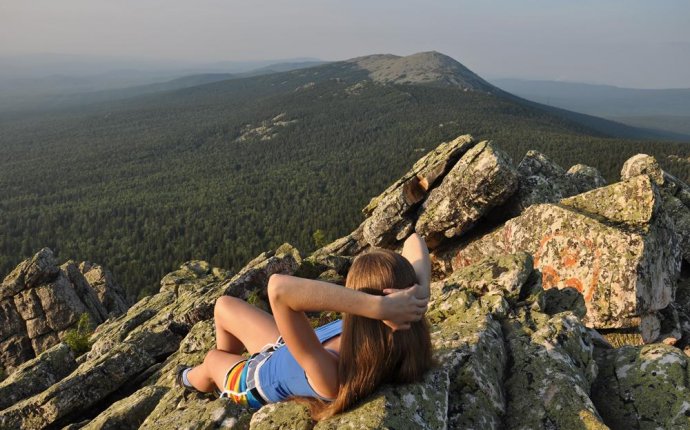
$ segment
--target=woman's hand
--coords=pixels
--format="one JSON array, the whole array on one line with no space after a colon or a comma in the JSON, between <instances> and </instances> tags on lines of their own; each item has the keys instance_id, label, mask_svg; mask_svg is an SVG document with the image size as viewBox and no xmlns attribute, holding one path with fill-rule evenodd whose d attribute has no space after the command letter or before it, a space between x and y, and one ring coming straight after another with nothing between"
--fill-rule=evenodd
<instances>
[{"instance_id":1,"label":"woman's hand","mask_svg":"<svg viewBox=\"0 0 690 430\"><path fill-rule=\"evenodd\" d=\"M415 284L407 289L383 289L385 295L382 300L382 310L383 318L381 318L382 322L388 326L394 331L408 329L410 328L412 322L421 320L427 308L429 297L417 298L417 296L424 294L421 285Z\"/></svg>"}]
</instances>

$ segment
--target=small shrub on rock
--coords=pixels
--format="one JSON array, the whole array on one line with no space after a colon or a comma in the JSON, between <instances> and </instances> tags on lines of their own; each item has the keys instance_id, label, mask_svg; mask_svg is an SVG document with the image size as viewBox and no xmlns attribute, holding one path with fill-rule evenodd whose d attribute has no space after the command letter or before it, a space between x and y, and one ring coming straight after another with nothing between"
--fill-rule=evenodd
<instances>
[{"instance_id":1,"label":"small shrub on rock","mask_svg":"<svg viewBox=\"0 0 690 430\"><path fill-rule=\"evenodd\" d=\"M67 332L63 340L74 352L77 357L90 350L91 346L89 338L93 332L93 329L90 318L88 313L82 313L75 329L72 329Z\"/></svg>"}]
</instances>

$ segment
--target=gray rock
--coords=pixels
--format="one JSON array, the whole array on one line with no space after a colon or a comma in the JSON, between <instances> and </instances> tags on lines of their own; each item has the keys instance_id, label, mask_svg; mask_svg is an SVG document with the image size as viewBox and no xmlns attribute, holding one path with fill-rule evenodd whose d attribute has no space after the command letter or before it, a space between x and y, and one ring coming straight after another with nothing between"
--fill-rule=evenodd
<instances>
[{"instance_id":1,"label":"gray rock","mask_svg":"<svg viewBox=\"0 0 690 430\"><path fill-rule=\"evenodd\" d=\"M119 315L127 311L129 307L124 289L116 283L111 273L107 269L100 265L88 262L83 262L79 264L79 269L90 286L96 293L99 300L109 315Z\"/></svg>"},{"instance_id":2,"label":"gray rock","mask_svg":"<svg viewBox=\"0 0 690 430\"><path fill-rule=\"evenodd\" d=\"M450 238L461 235L467 231L483 216L493 208L503 203L518 188L518 175L508 156L485 140L477 144L464 154L444 178L441 184L431 192L421 207L415 228L418 233L429 238L429 242L435 243L443 237Z\"/></svg>"},{"instance_id":3,"label":"gray rock","mask_svg":"<svg viewBox=\"0 0 690 430\"><path fill-rule=\"evenodd\" d=\"M411 170L404 175L380 195L371 200L368 206L363 209L364 214L368 217L363 224L363 237L371 246L390 246L406 238L413 230L414 222L412 210L419 202L423 200L439 179L446 175L455 162L476 143L470 135L463 135L449 142L443 143L415 163Z\"/></svg>"},{"instance_id":4,"label":"gray rock","mask_svg":"<svg viewBox=\"0 0 690 430\"><path fill-rule=\"evenodd\" d=\"M522 252L513 254L490 256L470 266L460 268L445 278L442 293L459 288L472 291L481 295L491 292L499 292L507 298L514 302L518 302L523 286L533 270L533 260L530 254Z\"/></svg>"},{"instance_id":5,"label":"gray rock","mask_svg":"<svg viewBox=\"0 0 690 430\"><path fill-rule=\"evenodd\" d=\"M31 429L36 429L45 427L72 413L85 410L115 391L138 373L155 363L155 360L141 349L129 343L118 344L104 356L93 362L84 363L68 376L38 395L24 400L0 412L0 428Z\"/></svg>"},{"instance_id":6,"label":"gray rock","mask_svg":"<svg viewBox=\"0 0 690 430\"><path fill-rule=\"evenodd\" d=\"M370 247L370 246L364 238L363 232L364 224L363 222L351 233L315 251L312 255L313 257L318 258L324 257L329 255L342 256L352 256L360 253Z\"/></svg>"},{"instance_id":7,"label":"gray rock","mask_svg":"<svg viewBox=\"0 0 690 430\"><path fill-rule=\"evenodd\" d=\"M52 252L48 248L44 248L33 257L19 264L5 280L2 289L5 299L0 301L0 366L10 371L23 362L30 359L58 343L77 322L82 314L87 314L93 324L100 324L110 315L94 290L74 263L68 262L57 268ZM111 288L108 294L113 297L120 295L121 291ZM8 340L10 333L15 336Z\"/></svg>"},{"instance_id":8,"label":"gray rock","mask_svg":"<svg viewBox=\"0 0 690 430\"><path fill-rule=\"evenodd\" d=\"M680 252L676 236L667 218L655 216L644 233L617 228L588 216L559 206L544 204L530 207L522 215L507 222L499 229L461 248L453 260L453 268L458 269L492 255L524 251L534 255L534 265L542 274L543 288L574 288L583 294L588 313L583 320L588 327L605 328L639 327L639 315L659 311L670 304L680 269ZM654 341L653 333L642 333L647 342Z\"/></svg>"},{"instance_id":9,"label":"gray rock","mask_svg":"<svg viewBox=\"0 0 690 430\"><path fill-rule=\"evenodd\" d=\"M56 261L52 251L48 248L43 248L30 259L26 260L21 263L5 278L0 286L0 300L10 297L26 288L31 288L43 283L51 281L57 275L59 270L56 265Z\"/></svg>"},{"instance_id":10,"label":"gray rock","mask_svg":"<svg viewBox=\"0 0 690 430\"><path fill-rule=\"evenodd\" d=\"M60 336L54 332L50 331L46 333L31 339L31 344L33 351L44 351L57 344L60 342Z\"/></svg>"},{"instance_id":11,"label":"gray rock","mask_svg":"<svg viewBox=\"0 0 690 430\"><path fill-rule=\"evenodd\" d=\"M653 222L653 218L665 216L661 213L662 198L657 188L646 174L607 186L560 200L560 204L605 221L621 225L644 232L648 231Z\"/></svg>"},{"instance_id":12,"label":"gray rock","mask_svg":"<svg viewBox=\"0 0 690 430\"><path fill-rule=\"evenodd\" d=\"M12 335L1 342L0 345L0 363L2 363L2 367L6 373L11 373L20 365L26 361L35 357L35 354L30 339L24 335Z\"/></svg>"},{"instance_id":13,"label":"gray rock","mask_svg":"<svg viewBox=\"0 0 690 430\"><path fill-rule=\"evenodd\" d=\"M680 350L674 347L662 344L650 344L642 346L625 346L615 349L598 351L596 358L599 365L599 374L592 388L592 398L600 414L612 428L621 429L683 429L690 428L690 376L687 356Z\"/></svg>"},{"instance_id":14,"label":"gray rock","mask_svg":"<svg viewBox=\"0 0 690 430\"><path fill-rule=\"evenodd\" d=\"M296 402L278 402L280 403L269 404L263 407L252 416L250 423L250 430L312 430L314 427L314 423L306 407Z\"/></svg>"},{"instance_id":15,"label":"gray rock","mask_svg":"<svg viewBox=\"0 0 690 430\"><path fill-rule=\"evenodd\" d=\"M76 363L71 349L63 342L47 350L37 357L24 363L11 375L0 383L0 410L5 409L19 401L41 392L62 379L76 368Z\"/></svg>"},{"instance_id":16,"label":"gray rock","mask_svg":"<svg viewBox=\"0 0 690 430\"><path fill-rule=\"evenodd\" d=\"M353 409L320 422L314 426L315 430L350 428L381 429L437 429L446 427L449 400L445 393L450 389L449 369L438 369L427 373L423 381L419 383L396 386L384 386L375 393ZM251 428L261 428L257 425Z\"/></svg>"},{"instance_id":17,"label":"gray rock","mask_svg":"<svg viewBox=\"0 0 690 430\"><path fill-rule=\"evenodd\" d=\"M64 330L73 325L78 321L81 314L88 311L77 295L65 272L60 271L56 279L52 282L48 284L42 285L36 288L36 293L41 302L41 306L44 310L47 322L50 328L55 331L59 331Z\"/></svg>"},{"instance_id":18,"label":"gray rock","mask_svg":"<svg viewBox=\"0 0 690 430\"><path fill-rule=\"evenodd\" d=\"M28 336L30 339L34 339L51 331L51 329L48 325L45 317L39 317L41 318L36 318L25 321Z\"/></svg>"},{"instance_id":19,"label":"gray rock","mask_svg":"<svg viewBox=\"0 0 690 430\"><path fill-rule=\"evenodd\" d=\"M560 166L538 151L530 150L521 161L517 168L520 175L518 191L510 197L507 202L498 209L496 214L491 214L492 218L503 220L519 215L531 205L543 203L554 203L562 199L603 186L606 182L598 171L594 168L580 164L571 167L567 172Z\"/></svg>"},{"instance_id":20,"label":"gray rock","mask_svg":"<svg viewBox=\"0 0 690 430\"><path fill-rule=\"evenodd\" d=\"M666 212L673 222L680 239L684 259L690 263L690 186L661 169L657 161L654 157L644 154L637 154L626 161L621 172L621 180L627 180L639 175L647 175L659 187L663 199L662 203Z\"/></svg>"},{"instance_id":21,"label":"gray rock","mask_svg":"<svg viewBox=\"0 0 690 430\"><path fill-rule=\"evenodd\" d=\"M566 180L572 181L579 193L583 193L600 187L606 186L607 182L596 168L582 164L577 164L568 169L565 175Z\"/></svg>"},{"instance_id":22,"label":"gray rock","mask_svg":"<svg viewBox=\"0 0 690 430\"><path fill-rule=\"evenodd\" d=\"M44 317L40 302L36 294L34 289L29 289L16 294L14 297L16 308L22 319L27 320L42 317Z\"/></svg>"},{"instance_id":23,"label":"gray rock","mask_svg":"<svg viewBox=\"0 0 690 430\"><path fill-rule=\"evenodd\" d=\"M139 428L145 419L162 398L169 390L168 388L155 386L147 386L137 391L131 395L113 404L82 428L85 430L115 430L130 429L134 430Z\"/></svg>"},{"instance_id":24,"label":"gray rock","mask_svg":"<svg viewBox=\"0 0 690 430\"><path fill-rule=\"evenodd\" d=\"M14 302L10 297L0 301L0 341L3 341L13 335L20 334L25 334L26 330L20 315L17 311Z\"/></svg>"},{"instance_id":25,"label":"gray rock","mask_svg":"<svg viewBox=\"0 0 690 430\"><path fill-rule=\"evenodd\" d=\"M520 162L518 166L518 171L523 177L538 176L549 178L557 178L565 174L565 170L560 166L551 160L546 155L534 150L529 150Z\"/></svg>"},{"instance_id":26,"label":"gray rock","mask_svg":"<svg viewBox=\"0 0 690 430\"><path fill-rule=\"evenodd\" d=\"M61 270L66 274L68 279L80 301L81 301L89 314L92 322L97 325L104 321L108 318L108 312L100 301L95 291L87 281L76 265L71 261L60 266Z\"/></svg>"},{"instance_id":27,"label":"gray rock","mask_svg":"<svg viewBox=\"0 0 690 430\"><path fill-rule=\"evenodd\" d=\"M576 316L565 312L551 317L538 313L520 312L516 318L506 321L503 326L512 360L505 386L508 402L504 423L506 429L542 429L607 428L589 397L590 387L596 375L597 367L593 355L593 346L588 332Z\"/></svg>"},{"instance_id":28,"label":"gray rock","mask_svg":"<svg viewBox=\"0 0 690 430\"><path fill-rule=\"evenodd\" d=\"M669 175L665 174L654 157L644 154L638 154L626 160L621 171L621 181L624 181L636 176L644 174L649 175L656 184L660 186L674 186L673 183Z\"/></svg>"}]
</instances>

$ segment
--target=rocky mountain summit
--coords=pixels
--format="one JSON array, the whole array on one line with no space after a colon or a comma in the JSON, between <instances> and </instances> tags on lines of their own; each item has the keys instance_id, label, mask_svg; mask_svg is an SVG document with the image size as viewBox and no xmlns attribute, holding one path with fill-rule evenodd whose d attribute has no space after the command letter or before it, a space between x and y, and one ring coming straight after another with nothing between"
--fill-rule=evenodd
<instances>
[{"instance_id":1,"label":"rocky mountain summit","mask_svg":"<svg viewBox=\"0 0 690 430\"><path fill-rule=\"evenodd\" d=\"M595 168L577 164L566 171L538 152L530 151L517 165L490 141L479 142L467 135L442 144L415 163L410 170L364 208L365 221L351 233L304 257L289 243L262 254L234 275L202 261L189 261L162 279L160 291L101 323L91 337L91 350L77 358L67 345L60 342L27 361L30 354L5 366L10 374L0 385L0 428L47 428L322 429L346 428L607 429L690 428L690 287L688 272L690 253L690 187L663 171L652 157L639 154L622 165L621 180L608 186ZM185 393L174 385L174 368L181 363L198 363L214 344L213 307L220 295L239 297L267 309L266 283L272 273L285 273L343 283L353 258L373 246L399 250L405 238L414 231L424 235L431 249L433 272L432 295L428 313L437 364L420 383L382 387L350 411L314 424L303 406L287 401L250 411L222 399ZM44 250L18 267L2 284L2 315L20 314L22 292L54 288L79 298L84 308L97 307L80 282L56 282L55 265L42 263L49 252ZM29 319L21 313L10 330L3 325L3 339L28 331ZM41 301L44 315L52 311ZM329 317L318 313L315 322Z\"/></svg>"},{"instance_id":2,"label":"rocky mountain summit","mask_svg":"<svg viewBox=\"0 0 690 430\"><path fill-rule=\"evenodd\" d=\"M501 91L452 58L435 51L429 52L422 52L403 57L390 54L378 54L354 58L345 62L355 64L360 68L369 72L369 76L373 81L383 83L408 84L429 84L461 88L467 91L475 91L490 93Z\"/></svg>"}]
</instances>

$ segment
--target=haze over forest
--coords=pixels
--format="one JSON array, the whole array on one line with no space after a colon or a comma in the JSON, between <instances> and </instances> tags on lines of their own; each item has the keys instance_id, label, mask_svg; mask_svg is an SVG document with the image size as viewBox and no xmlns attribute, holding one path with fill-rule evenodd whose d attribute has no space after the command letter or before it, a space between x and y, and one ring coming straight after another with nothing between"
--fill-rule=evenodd
<instances>
[{"instance_id":1,"label":"haze over forest","mask_svg":"<svg viewBox=\"0 0 690 430\"><path fill-rule=\"evenodd\" d=\"M457 59L481 76L489 79L510 78L549 80L605 84L634 88L690 88L690 30L687 25L690 3L680 0L649 2L640 0L586 1L543 0L478 2L441 0L430 3L417 0L339 3L334 1L307 0L279 3L202 0L194 2L153 0L112 2L85 0L68 0L57 2L39 0L28 2L0 1L0 76L27 74L20 62L62 63L59 67L33 69L33 77L58 73L71 76L104 73L119 69L151 70L192 69L222 62L267 60L278 62L292 58L318 58L329 62L375 53L411 54L417 52L435 50Z\"/></svg>"}]
</instances>

